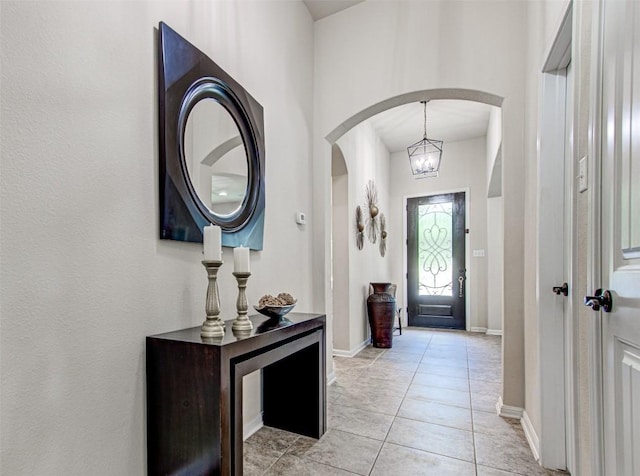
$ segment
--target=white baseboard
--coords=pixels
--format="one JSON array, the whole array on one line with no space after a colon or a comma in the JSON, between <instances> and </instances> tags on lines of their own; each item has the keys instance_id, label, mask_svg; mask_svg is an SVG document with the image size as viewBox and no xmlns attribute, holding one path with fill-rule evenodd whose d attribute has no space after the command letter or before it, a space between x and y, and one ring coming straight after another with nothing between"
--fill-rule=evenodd
<instances>
[{"instance_id":1,"label":"white baseboard","mask_svg":"<svg viewBox=\"0 0 640 476\"><path fill-rule=\"evenodd\" d=\"M470 330L470 332L478 332L485 333L487 332L487 328L485 327L471 327Z\"/></svg>"},{"instance_id":2,"label":"white baseboard","mask_svg":"<svg viewBox=\"0 0 640 476\"><path fill-rule=\"evenodd\" d=\"M326 376L327 381L326 385L329 386L333 384L336 380L337 378L335 372L336 371L333 371Z\"/></svg>"},{"instance_id":3,"label":"white baseboard","mask_svg":"<svg viewBox=\"0 0 640 476\"><path fill-rule=\"evenodd\" d=\"M501 336L503 335L503 331L501 330L487 329L486 332L487 335Z\"/></svg>"},{"instance_id":4,"label":"white baseboard","mask_svg":"<svg viewBox=\"0 0 640 476\"><path fill-rule=\"evenodd\" d=\"M332 352L334 357L345 357L350 358L348 357L352 357L356 354L352 354L351 351L343 350L334 348Z\"/></svg>"},{"instance_id":5,"label":"white baseboard","mask_svg":"<svg viewBox=\"0 0 640 476\"><path fill-rule=\"evenodd\" d=\"M531 422L525 409L521 421L521 425L524 431L525 435L530 447L534 457L536 461L540 462L539 439Z\"/></svg>"},{"instance_id":6,"label":"white baseboard","mask_svg":"<svg viewBox=\"0 0 640 476\"><path fill-rule=\"evenodd\" d=\"M263 422L262 411L257 416L248 422L244 422L243 427L243 440L247 440L247 439L261 428L263 427Z\"/></svg>"},{"instance_id":7,"label":"white baseboard","mask_svg":"<svg viewBox=\"0 0 640 476\"><path fill-rule=\"evenodd\" d=\"M369 339L367 339L354 349L349 351L337 349L333 348L333 357L346 357L350 358L356 355L366 347L369 343Z\"/></svg>"},{"instance_id":8,"label":"white baseboard","mask_svg":"<svg viewBox=\"0 0 640 476\"><path fill-rule=\"evenodd\" d=\"M496 408L497 414L501 417L508 418L512 418L520 420L522 418L524 410L520 407L510 406L504 404L501 395L496 404Z\"/></svg>"}]
</instances>

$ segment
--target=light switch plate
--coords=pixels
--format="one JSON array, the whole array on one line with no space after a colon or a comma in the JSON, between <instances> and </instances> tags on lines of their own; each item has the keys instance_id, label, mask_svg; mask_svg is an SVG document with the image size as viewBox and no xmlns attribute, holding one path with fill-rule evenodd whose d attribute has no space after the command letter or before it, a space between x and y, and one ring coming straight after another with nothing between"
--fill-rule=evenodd
<instances>
[{"instance_id":1,"label":"light switch plate","mask_svg":"<svg viewBox=\"0 0 640 476\"><path fill-rule=\"evenodd\" d=\"M579 192L585 192L588 188L588 176L587 157L585 156L579 160L578 188Z\"/></svg>"}]
</instances>

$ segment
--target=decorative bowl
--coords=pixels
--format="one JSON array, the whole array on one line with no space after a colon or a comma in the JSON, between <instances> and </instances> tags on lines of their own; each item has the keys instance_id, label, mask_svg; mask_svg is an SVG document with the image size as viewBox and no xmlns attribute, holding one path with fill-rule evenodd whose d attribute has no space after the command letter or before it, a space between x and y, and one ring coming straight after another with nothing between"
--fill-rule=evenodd
<instances>
[{"instance_id":1,"label":"decorative bowl","mask_svg":"<svg viewBox=\"0 0 640 476\"><path fill-rule=\"evenodd\" d=\"M288 313L295 307L296 303L289 305L282 305L278 306L272 305L268 305L263 307L259 307L254 305L254 309L260 313L270 318L280 318L284 316Z\"/></svg>"}]
</instances>

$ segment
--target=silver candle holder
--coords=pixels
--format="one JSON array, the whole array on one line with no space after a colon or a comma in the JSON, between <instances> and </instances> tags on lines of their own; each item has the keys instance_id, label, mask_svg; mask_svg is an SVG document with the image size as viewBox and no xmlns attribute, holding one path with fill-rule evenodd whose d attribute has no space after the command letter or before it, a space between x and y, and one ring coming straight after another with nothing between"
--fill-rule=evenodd
<instances>
[{"instance_id":1,"label":"silver candle holder","mask_svg":"<svg viewBox=\"0 0 640 476\"><path fill-rule=\"evenodd\" d=\"M248 279L252 274L249 272L233 272L238 284L238 296L236 304L237 312L238 314L232 325L232 331L249 331L254 328L247 316L248 308L246 294L246 286Z\"/></svg>"},{"instance_id":2,"label":"silver candle holder","mask_svg":"<svg viewBox=\"0 0 640 476\"><path fill-rule=\"evenodd\" d=\"M208 283L205 308L206 314L206 319L203 324L201 330L201 337L208 339L224 336L224 321L219 317L220 313L220 306L217 282L217 274L219 269L222 265L223 261L204 260L202 263L206 269L208 277Z\"/></svg>"}]
</instances>

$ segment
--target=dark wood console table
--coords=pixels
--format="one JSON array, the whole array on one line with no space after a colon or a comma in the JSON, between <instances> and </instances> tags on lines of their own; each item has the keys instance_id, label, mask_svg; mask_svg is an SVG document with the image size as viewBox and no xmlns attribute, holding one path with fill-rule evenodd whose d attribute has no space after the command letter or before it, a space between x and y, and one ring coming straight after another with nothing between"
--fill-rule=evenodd
<instances>
[{"instance_id":1,"label":"dark wood console table","mask_svg":"<svg viewBox=\"0 0 640 476\"><path fill-rule=\"evenodd\" d=\"M242 475L243 452L242 381L244 376L261 368L263 424L319 439L326 430L325 315L289 313L284 320L270 320L263 316L250 316L254 329L246 336L235 336L228 321L224 338L203 341L198 327L147 337L147 429L148 471L149 475Z\"/></svg>"}]
</instances>

